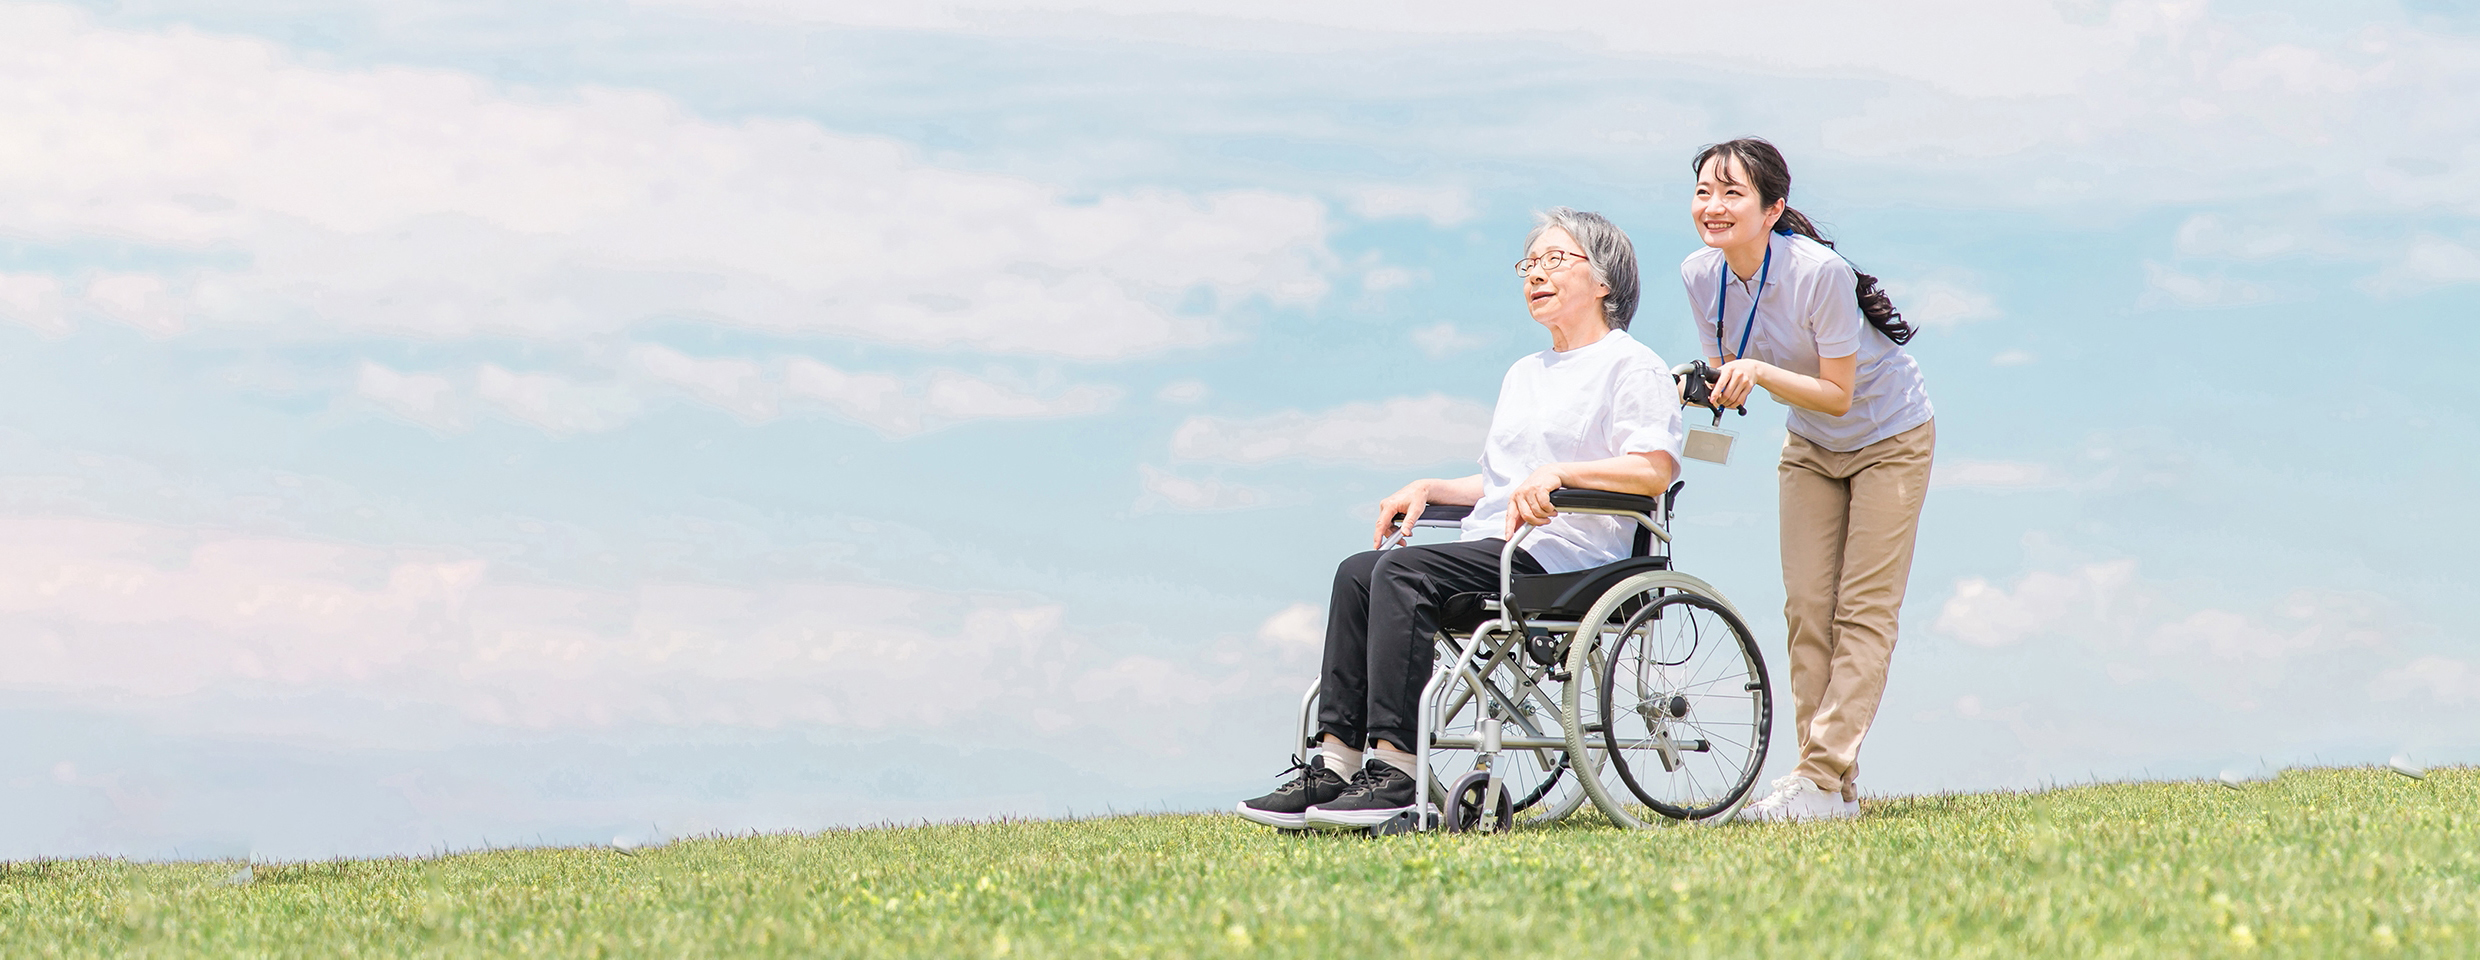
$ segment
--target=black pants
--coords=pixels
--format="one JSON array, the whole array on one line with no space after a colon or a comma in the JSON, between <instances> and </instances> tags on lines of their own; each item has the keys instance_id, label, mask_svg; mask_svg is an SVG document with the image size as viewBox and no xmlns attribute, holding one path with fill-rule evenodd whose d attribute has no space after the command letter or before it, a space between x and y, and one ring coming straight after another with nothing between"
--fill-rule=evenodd
<instances>
[{"instance_id":1,"label":"black pants","mask_svg":"<svg viewBox=\"0 0 2480 960\"><path fill-rule=\"evenodd\" d=\"M1497 592L1499 585L1499 560L1506 541L1494 538L1359 553L1343 561L1335 572L1319 697L1319 730L1356 749L1382 739L1405 751L1416 749L1417 700L1433 669L1439 609L1448 596L1465 592ZM1513 560L1518 573L1542 574L1541 566L1520 548Z\"/></svg>"}]
</instances>

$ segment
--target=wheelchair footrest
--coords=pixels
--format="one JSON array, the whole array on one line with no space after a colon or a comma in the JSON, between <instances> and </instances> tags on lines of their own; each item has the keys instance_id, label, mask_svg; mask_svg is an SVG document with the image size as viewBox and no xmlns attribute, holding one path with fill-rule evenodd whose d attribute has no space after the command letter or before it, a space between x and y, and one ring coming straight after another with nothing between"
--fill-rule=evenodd
<instances>
[{"instance_id":1,"label":"wheelchair footrest","mask_svg":"<svg viewBox=\"0 0 2480 960\"><path fill-rule=\"evenodd\" d=\"M1421 830L1434 830L1440 827L1439 812L1433 809L1425 809L1421 811L1406 811L1368 828L1367 832L1374 837L1412 833ZM1421 818L1426 818L1425 824Z\"/></svg>"}]
</instances>

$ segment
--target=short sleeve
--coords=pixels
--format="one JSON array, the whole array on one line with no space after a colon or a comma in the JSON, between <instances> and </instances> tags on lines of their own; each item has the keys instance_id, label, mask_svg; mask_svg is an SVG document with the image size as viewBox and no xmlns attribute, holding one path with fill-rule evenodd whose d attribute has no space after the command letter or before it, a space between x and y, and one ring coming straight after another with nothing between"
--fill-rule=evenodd
<instances>
[{"instance_id":1,"label":"short sleeve","mask_svg":"<svg viewBox=\"0 0 2480 960\"><path fill-rule=\"evenodd\" d=\"M1696 356L1718 356L1719 335L1716 328L1716 319L1711 313L1710 292L1700 290L1699 275L1711 276L1691 269L1697 258L1693 256L1682 263L1681 272L1692 328L1696 332Z\"/></svg>"},{"instance_id":2,"label":"short sleeve","mask_svg":"<svg viewBox=\"0 0 2480 960\"><path fill-rule=\"evenodd\" d=\"M1475 462L1486 475L1491 467L1492 451L1504 446L1507 437L1521 429L1530 419L1528 411L1516 402L1520 394L1517 386L1519 379L1526 371L1530 357L1517 360L1503 376L1499 393L1494 405L1481 450L1475 457Z\"/></svg>"},{"instance_id":3,"label":"short sleeve","mask_svg":"<svg viewBox=\"0 0 2480 960\"><path fill-rule=\"evenodd\" d=\"M1857 300L1855 272L1847 262L1835 256L1820 266L1808 291L1807 313L1801 320L1813 335L1817 357L1824 359L1839 358L1857 354L1859 347L1859 339L1866 324Z\"/></svg>"},{"instance_id":4,"label":"short sleeve","mask_svg":"<svg viewBox=\"0 0 2480 960\"><path fill-rule=\"evenodd\" d=\"M1670 455L1676 468L1684 445L1684 426L1674 382L1658 358L1649 351L1621 369L1614 381L1610 432L1611 448L1623 454L1661 451Z\"/></svg>"}]
</instances>

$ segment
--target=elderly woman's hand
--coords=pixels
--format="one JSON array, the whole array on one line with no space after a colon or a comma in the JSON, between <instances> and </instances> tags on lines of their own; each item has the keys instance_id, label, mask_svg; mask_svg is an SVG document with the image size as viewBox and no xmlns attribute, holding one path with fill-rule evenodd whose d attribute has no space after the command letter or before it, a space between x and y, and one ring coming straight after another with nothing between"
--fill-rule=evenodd
<instances>
[{"instance_id":1,"label":"elderly woman's hand","mask_svg":"<svg viewBox=\"0 0 2480 960\"><path fill-rule=\"evenodd\" d=\"M1388 538L1398 530L1397 516L1402 516L1400 529L1409 532L1418 520L1430 501L1431 479L1415 480L1380 502L1377 525L1373 538L1372 549L1383 549Z\"/></svg>"},{"instance_id":2,"label":"elderly woman's hand","mask_svg":"<svg viewBox=\"0 0 2480 960\"><path fill-rule=\"evenodd\" d=\"M1550 501L1550 494L1566 485L1556 464L1537 469L1523 481L1511 489L1506 537L1512 541L1520 525L1536 526L1549 522L1558 512Z\"/></svg>"}]
</instances>

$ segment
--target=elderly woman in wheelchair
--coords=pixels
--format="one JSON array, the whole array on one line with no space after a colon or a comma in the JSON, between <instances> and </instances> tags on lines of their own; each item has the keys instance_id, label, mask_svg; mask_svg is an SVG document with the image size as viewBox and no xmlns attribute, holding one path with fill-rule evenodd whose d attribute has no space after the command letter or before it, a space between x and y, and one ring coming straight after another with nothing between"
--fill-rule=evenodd
<instances>
[{"instance_id":1,"label":"elderly woman in wheelchair","mask_svg":"<svg viewBox=\"0 0 2480 960\"><path fill-rule=\"evenodd\" d=\"M1639 299L1637 260L1627 235L1597 214L1558 208L1543 214L1518 265L1529 312L1550 336L1550 349L1518 360L1505 376L1475 476L1415 481L1381 501L1372 551L1351 556L1335 571L1321 675L1304 700L1295 776L1272 793L1238 804L1242 817L1281 828L1421 830L1442 824L1459 830L1487 822L1497 829L1563 817L1590 798L1616 823L1643 825L1646 811L1687 820L1727 814L1743 799L1762 759L1771 704L1763 666L1740 618L1708 585L1671 569L1668 528L1683 437L1678 387L1660 357L1625 332ZM1408 545L1414 528L1453 525L1454 541Z\"/></svg>"}]
</instances>

